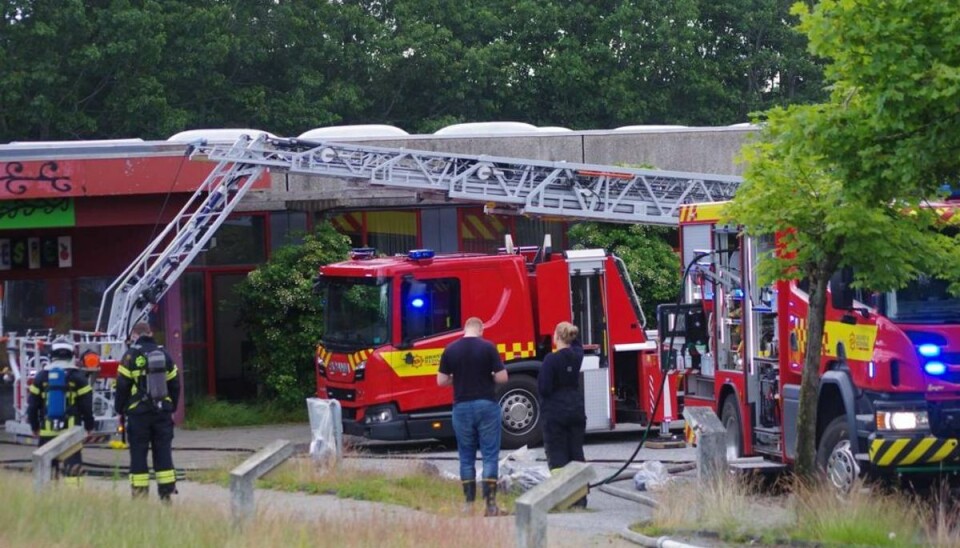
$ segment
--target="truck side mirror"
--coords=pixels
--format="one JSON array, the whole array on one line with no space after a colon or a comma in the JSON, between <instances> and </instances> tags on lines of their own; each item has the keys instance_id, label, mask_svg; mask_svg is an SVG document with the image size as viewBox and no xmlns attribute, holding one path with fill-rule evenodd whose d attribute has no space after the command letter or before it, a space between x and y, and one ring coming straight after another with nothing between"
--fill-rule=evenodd
<instances>
[{"instance_id":1,"label":"truck side mirror","mask_svg":"<svg viewBox=\"0 0 960 548\"><path fill-rule=\"evenodd\" d=\"M830 279L829 286L831 302L831 306L837 310L849 310L853 308L854 298L854 290L850 287L853 280L853 271L849 268L844 268L837 271Z\"/></svg>"}]
</instances>

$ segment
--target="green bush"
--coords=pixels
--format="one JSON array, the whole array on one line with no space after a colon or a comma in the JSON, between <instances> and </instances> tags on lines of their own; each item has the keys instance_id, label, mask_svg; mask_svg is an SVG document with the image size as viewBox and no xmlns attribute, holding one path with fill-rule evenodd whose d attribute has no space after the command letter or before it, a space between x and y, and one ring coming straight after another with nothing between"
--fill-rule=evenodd
<instances>
[{"instance_id":1,"label":"green bush","mask_svg":"<svg viewBox=\"0 0 960 548\"><path fill-rule=\"evenodd\" d=\"M321 303L313 288L319 266L345 259L349 250L349 238L336 232L328 222L316 228L314 233L306 236L301 245L283 247L276 252L270 260L253 271L239 286L241 322L248 328L254 347L254 356L251 364L258 375L268 397L287 408L302 406L304 398L314 396L316 389L313 356L323 328Z\"/></svg>"}]
</instances>

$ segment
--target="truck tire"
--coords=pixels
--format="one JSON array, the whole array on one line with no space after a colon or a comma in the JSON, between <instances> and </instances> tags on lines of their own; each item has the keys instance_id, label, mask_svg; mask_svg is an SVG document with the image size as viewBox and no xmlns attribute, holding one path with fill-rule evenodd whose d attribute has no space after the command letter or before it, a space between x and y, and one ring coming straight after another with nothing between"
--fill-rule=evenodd
<instances>
[{"instance_id":1,"label":"truck tire","mask_svg":"<svg viewBox=\"0 0 960 548\"><path fill-rule=\"evenodd\" d=\"M525 445L532 446L540 443L542 439L541 420L541 411L536 380L528 375L515 374L509 377L508 382L498 387L497 394L502 413L501 447L505 449L515 449Z\"/></svg>"},{"instance_id":2,"label":"truck tire","mask_svg":"<svg viewBox=\"0 0 960 548\"><path fill-rule=\"evenodd\" d=\"M852 450L850 442L850 434L846 415L842 415L833 419L823 431L816 454L816 463L818 468L832 487L843 493L849 493L861 473L861 469Z\"/></svg>"},{"instance_id":3,"label":"truck tire","mask_svg":"<svg viewBox=\"0 0 960 548\"><path fill-rule=\"evenodd\" d=\"M726 453L728 461L743 457L742 423L736 397L734 395L730 395L725 398L721 411L721 421L726 431Z\"/></svg>"}]
</instances>

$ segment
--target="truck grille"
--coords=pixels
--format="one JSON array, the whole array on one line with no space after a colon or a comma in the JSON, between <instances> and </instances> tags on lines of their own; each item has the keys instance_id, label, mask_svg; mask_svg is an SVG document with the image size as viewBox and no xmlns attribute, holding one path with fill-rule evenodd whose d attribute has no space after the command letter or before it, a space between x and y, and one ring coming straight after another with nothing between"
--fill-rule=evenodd
<instances>
[{"instance_id":1,"label":"truck grille","mask_svg":"<svg viewBox=\"0 0 960 548\"><path fill-rule=\"evenodd\" d=\"M351 389L345 389L335 388L328 386L327 391L329 398L341 401L352 402L356 401L356 391Z\"/></svg>"}]
</instances>

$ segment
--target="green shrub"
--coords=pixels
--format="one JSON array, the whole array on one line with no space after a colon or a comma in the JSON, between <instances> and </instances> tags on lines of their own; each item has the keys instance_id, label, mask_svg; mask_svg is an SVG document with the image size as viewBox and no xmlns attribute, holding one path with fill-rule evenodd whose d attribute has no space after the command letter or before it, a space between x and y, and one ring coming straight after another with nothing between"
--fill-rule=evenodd
<instances>
[{"instance_id":1,"label":"green shrub","mask_svg":"<svg viewBox=\"0 0 960 548\"><path fill-rule=\"evenodd\" d=\"M268 397L290 410L302 406L304 398L314 396L316 389L313 356L323 328L321 303L313 288L318 268L322 265L345 259L349 250L349 238L336 232L328 222L318 226L313 234L307 235L301 245L283 247L276 252L270 260L253 271L239 286L241 322L248 328L254 347L254 356L251 364L258 375Z\"/></svg>"}]
</instances>

